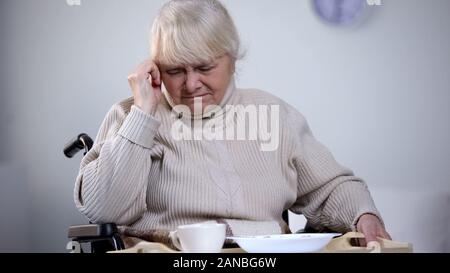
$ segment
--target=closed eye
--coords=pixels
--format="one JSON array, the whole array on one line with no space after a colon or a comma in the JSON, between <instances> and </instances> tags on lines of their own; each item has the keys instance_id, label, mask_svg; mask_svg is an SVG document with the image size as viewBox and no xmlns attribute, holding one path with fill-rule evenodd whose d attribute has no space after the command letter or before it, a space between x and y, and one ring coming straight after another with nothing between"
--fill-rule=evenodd
<instances>
[{"instance_id":1,"label":"closed eye","mask_svg":"<svg viewBox=\"0 0 450 273\"><path fill-rule=\"evenodd\" d=\"M198 70L202 72L206 72L211 71L214 67L215 69L215 66L211 66L211 65L209 66L200 66L196 68Z\"/></svg>"},{"instance_id":2,"label":"closed eye","mask_svg":"<svg viewBox=\"0 0 450 273\"><path fill-rule=\"evenodd\" d=\"M183 72L182 69L177 68L175 69L171 69L166 71L167 74L171 75L175 75L179 74Z\"/></svg>"}]
</instances>

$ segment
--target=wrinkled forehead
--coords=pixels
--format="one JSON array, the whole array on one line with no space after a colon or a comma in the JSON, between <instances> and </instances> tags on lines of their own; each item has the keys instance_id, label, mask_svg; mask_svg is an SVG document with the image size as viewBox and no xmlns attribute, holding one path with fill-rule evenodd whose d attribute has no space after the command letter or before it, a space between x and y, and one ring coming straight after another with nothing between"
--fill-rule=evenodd
<instances>
[{"instance_id":1,"label":"wrinkled forehead","mask_svg":"<svg viewBox=\"0 0 450 273\"><path fill-rule=\"evenodd\" d=\"M162 68L168 69L179 68L193 68L207 65L211 65L215 63L217 60L217 58L210 60L209 59L201 60L194 61L190 63L178 62L171 62L173 63L167 62L157 62L158 66L159 66Z\"/></svg>"},{"instance_id":2,"label":"wrinkled forehead","mask_svg":"<svg viewBox=\"0 0 450 273\"><path fill-rule=\"evenodd\" d=\"M193 67L213 63L217 59L219 54L214 54L211 52L197 52L193 48L193 50L182 48L181 49L171 45L166 45L167 47L166 49L160 48L160 53L154 57L154 61L158 64L167 67Z\"/></svg>"}]
</instances>

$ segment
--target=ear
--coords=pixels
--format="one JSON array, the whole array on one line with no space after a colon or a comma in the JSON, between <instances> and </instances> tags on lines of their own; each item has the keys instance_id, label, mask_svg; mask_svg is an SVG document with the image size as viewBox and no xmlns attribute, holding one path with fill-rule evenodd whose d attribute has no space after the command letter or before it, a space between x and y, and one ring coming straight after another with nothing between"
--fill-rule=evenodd
<instances>
[{"instance_id":1,"label":"ear","mask_svg":"<svg viewBox=\"0 0 450 273\"><path fill-rule=\"evenodd\" d=\"M235 71L236 60L235 60L232 58L230 58L230 71L232 75L233 73L234 75Z\"/></svg>"}]
</instances>

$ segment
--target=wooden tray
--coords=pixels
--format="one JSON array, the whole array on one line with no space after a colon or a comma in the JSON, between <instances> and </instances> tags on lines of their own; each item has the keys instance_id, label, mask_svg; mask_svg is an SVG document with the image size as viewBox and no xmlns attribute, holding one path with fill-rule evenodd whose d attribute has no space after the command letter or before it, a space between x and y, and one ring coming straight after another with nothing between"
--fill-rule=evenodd
<instances>
[{"instance_id":1,"label":"wooden tray","mask_svg":"<svg viewBox=\"0 0 450 273\"><path fill-rule=\"evenodd\" d=\"M389 240L381 238L378 238L378 242L369 242L367 247L352 246L351 241L353 239L365 238L363 234L358 232L348 232L342 236L332 239L328 245L324 248L322 252L327 253L392 253L412 253L413 249L412 244L408 243Z\"/></svg>"},{"instance_id":2,"label":"wooden tray","mask_svg":"<svg viewBox=\"0 0 450 273\"><path fill-rule=\"evenodd\" d=\"M379 238L379 242L370 242L367 247L360 247L351 245L351 240L357 238L364 238L363 233L353 232L348 232L342 236L332 239L330 242L320 253L409 253L414 252L411 243L400 242ZM159 243L142 241L137 244L133 247L117 251L111 251L108 253L179 253L181 252L172 249L163 244ZM245 253L245 251L240 248L228 248L222 250L222 253Z\"/></svg>"}]
</instances>

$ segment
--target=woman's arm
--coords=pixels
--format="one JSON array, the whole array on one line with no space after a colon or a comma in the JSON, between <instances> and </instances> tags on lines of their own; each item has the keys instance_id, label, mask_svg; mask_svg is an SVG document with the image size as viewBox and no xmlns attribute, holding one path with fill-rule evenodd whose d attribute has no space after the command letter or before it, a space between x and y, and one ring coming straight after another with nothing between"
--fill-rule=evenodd
<instances>
[{"instance_id":1,"label":"woman's arm","mask_svg":"<svg viewBox=\"0 0 450 273\"><path fill-rule=\"evenodd\" d=\"M292 158L293 165L297 171L298 182L297 187L297 200L291 210L298 213L302 213L307 219L309 224L314 228L320 230L327 228L337 231L344 232L351 230L356 230L356 225L358 220L362 215L367 213L375 215L382 221L371 196L364 181L353 175L352 171L340 165L334 158L327 148L315 139L304 117L296 110L289 106L288 111L288 119L291 125L290 128L294 128L293 135L295 146Z\"/></svg>"},{"instance_id":2,"label":"woman's arm","mask_svg":"<svg viewBox=\"0 0 450 273\"><path fill-rule=\"evenodd\" d=\"M159 68L152 60L148 59L140 63L137 67L127 78L133 94L133 98L113 106L105 118L98 134L92 150L82 160L75 188L75 201L78 208L93 222L112 222L127 225L137 220L146 210L146 194L148 179L151 163L151 148L160 123L154 118L161 96L161 82Z\"/></svg>"},{"instance_id":3,"label":"woman's arm","mask_svg":"<svg viewBox=\"0 0 450 273\"><path fill-rule=\"evenodd\" d=\"M137 107L133 105L128 113L126 113L132 102L127 105L121 104L114 105L105 117L95 141L93 147L82 160L79 173L76 182L74 196L76 204L80 211L88 217L91 221L96 223L113 222L124 225L130 224L138 219L146 209L146 193L151 161L150 149L153 145L153 140L160 123L150 115L142 111Z\"/></svg>"}]
</instances>

